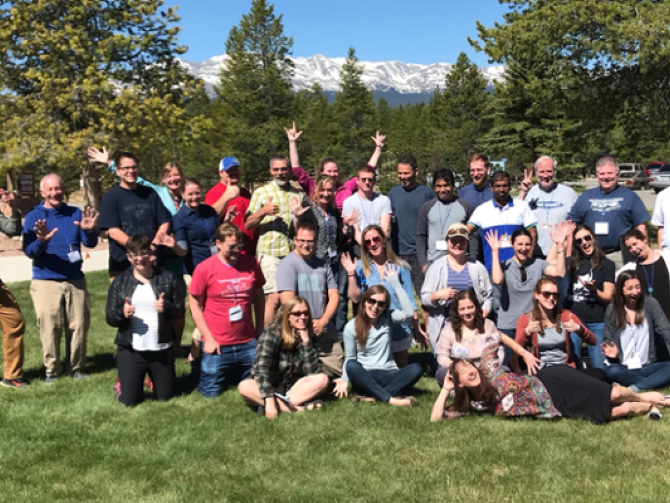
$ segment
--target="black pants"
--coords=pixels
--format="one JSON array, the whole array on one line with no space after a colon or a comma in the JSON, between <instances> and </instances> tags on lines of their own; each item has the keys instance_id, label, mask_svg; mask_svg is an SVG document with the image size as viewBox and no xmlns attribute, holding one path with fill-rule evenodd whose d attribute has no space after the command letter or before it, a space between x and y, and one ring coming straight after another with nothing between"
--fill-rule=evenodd
<instances>
[{"instance_id":1,"label":"black pants","mask_svg":"<svg viewBox=\"0 0 670 503\"><path fill-rule=\"evenodd\" d=\"M118 346L117 357L118 374L121 387L120 402L128 406L134 406L142 402L144 397L143 384L144 377L148 371L154 385L154 392L157 399L163 401L172 398L175 379L175 366L174 353L172 348L160 351L137 351L132 348Z\"/></svg>"}]
</instances>

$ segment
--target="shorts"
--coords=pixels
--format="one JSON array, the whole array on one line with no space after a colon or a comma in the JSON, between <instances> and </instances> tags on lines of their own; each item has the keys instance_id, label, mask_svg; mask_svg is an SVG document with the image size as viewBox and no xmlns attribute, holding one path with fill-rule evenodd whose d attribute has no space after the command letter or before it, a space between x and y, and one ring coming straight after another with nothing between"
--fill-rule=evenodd
<instances>
[{"instance_id":1,"label":"shorts","mask_svg":"<svg viewBox=\"0 0 670 503\"><path fill-rule=\"evenodd\" d=\"M266 281L263 287L264 293L269 294L276 293L276 271L279 263L283 257L277 257L265 254L259 254L259 262L261 270L262 271Z\"/></svg>"}]
</instances>

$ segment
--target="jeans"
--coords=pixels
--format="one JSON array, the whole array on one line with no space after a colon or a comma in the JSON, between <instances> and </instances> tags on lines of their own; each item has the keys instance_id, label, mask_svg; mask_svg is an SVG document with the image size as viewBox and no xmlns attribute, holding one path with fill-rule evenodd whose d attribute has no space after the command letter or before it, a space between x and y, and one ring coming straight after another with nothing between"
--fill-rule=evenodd
<instances>
[{"instance_id":1,"label":"jeans","mask_svg":"<svg viewBox=\"0 0 670 503\"><path fill-rule=\"evenodd\" d=\"M202 345L202 353L200 369L200 378L197 389L204 396L210 398L216 397L228 387L250 377L250 373L256 356L256 339L243 344L220 346L220 354L209 354L204 351L204 341Z\"/></svg>"},{"instance_id":2,"label":"jeans","mask_svg":"<svg viewBox=\"0 0 670 503\"><path fill-rule=\"evenodd\" d=\"M412 363L402 369L384 370L367 370L356 360L348 360L346 363L346 370L350 381L353 387L367 396L371 396L382 402L387 402L393 397L397 395L400 391L413 385L421 378L422 372L422 368L420 364L416 363Z\"/></svg>"},{"instance_id":3,"label":"jeans","mask_svg":"<svg viewBox=\"0 0 670 503\"><path fill-rule=\"evenodd\" d=\"M603 355L600 347L603 342L604 327L604 323L585 323L586 328L587 328L596 335L597 340L595 345L587 345L590 362L590 366L593 368L605 369L605 356ZM571 336L572 346L573 346L572 350L575 356L579 359L581 359L581 349L583 340L576 334L572 332Z\"/></svg>"},{"instance_id":4,"label":"jeans","mask_svg":"<svg viewBox=\"0 0 670 503\"><path fill-rule=\"evenodd\" d=\"M338 263L338 276L337 281L338 287L338 291L340 298L336 313L335 324L338 333L342 333L348 320L348 307L349 303L348 294L348 275L341 263Z\"/></svg>"},{"instance_id":5,"label":"jeans","mask_svg":"<svg viewBox=\"0 0 670 503\"><path fill-rule=\"evenodd\" d=\"M605 371L609 380L630 387L634 392L664 387L670 384L670 362L645 363L641 369L631 370L619 363L615 363L605 367Z\"/></svg>"},{"instance_id":6,"label":"jeans","mask_svg":"<svg viewBox=\"0 0 670 503\"><path fill-rule=\"evenodd\" d=\"M509 367L509 363L511 356L513 352L511 348L504 346L504 361L502 362L502 366ZM498 329L500 333L508 336L513 340L515 339L516 331L515 329Z\"/></svg>"}]
</instances>

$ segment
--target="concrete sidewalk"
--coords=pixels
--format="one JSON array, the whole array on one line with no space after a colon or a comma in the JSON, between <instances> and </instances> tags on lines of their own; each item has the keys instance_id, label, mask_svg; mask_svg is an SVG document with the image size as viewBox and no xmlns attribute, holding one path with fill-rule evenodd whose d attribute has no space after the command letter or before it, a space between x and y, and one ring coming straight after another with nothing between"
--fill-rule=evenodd
<instances>
[{"instance_id":1,"label":"concrete sidewalk","mask_svg":"<svg viewBox=\"0 0 670 503\"><path fill-rule=\"evenodd\" d=\"M32 280L32 261L24 255L20 256L6 257L0 258L0 279L6 283ZM103 270L108 270L108 250L88 251L89 258L85 259L82 268L84 272ZM88 253L84 250L84 256Z\"/></svg>"}]
</instances>

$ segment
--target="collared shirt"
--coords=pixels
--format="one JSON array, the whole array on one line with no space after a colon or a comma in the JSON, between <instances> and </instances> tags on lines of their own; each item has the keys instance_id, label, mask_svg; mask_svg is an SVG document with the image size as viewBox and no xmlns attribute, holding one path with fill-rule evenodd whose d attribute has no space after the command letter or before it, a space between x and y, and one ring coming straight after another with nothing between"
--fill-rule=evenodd
<instances>
[{"instance_id":1,"label":"collared shirt","mask_svg":"<svg viewBox=\"0 0 670 503\"><path fill-rule=\"evenodd\" d=\"M503 207L499 206L494 200L478 207L473 213L468 223L479 230L483 242L485 263L487 270L491 274L492 266L492 256L491 249L484 236L490 231L497 231L499 238L504 237L499 252L499 259L501 263L506 260L511 259L513 255L513 250L511 242L511 236L514 231L521 228L530 228L536 226L537 220L527 204L523 201L515 201L510 197L508 203Z\"/></svg>"},{"instance_id":2,"label":"collared shirt","mask_svg":"<svg viewBox=\"0 0 670 503\"><path fill-rule=\"evenodd\" d=\"M216 235L216 231L219 225L219 221L215 210L210 206L206 204L200 204L196 211L184 205L181 209L173 218L174 235L177 242L181 247L187 249L187 255L184 259L184 264L188 273L192 275L196 266L203 261L211 256L211 245L215 243Z\"/></svg>"},{"instance_id":3,"label":"collared shirt","mask_svg":"<svg viewBox=\"0 0 670 503\"><path fill-rule=\"evenodd\" d=\"M482 189L477 189L473 183L461 188L458 193L458 197L460 197L467 201L472 206L473 210L485 203L493 199L493 193L490 185L487 181L486 187Z\"/></svg>"},{"instance_id":4,"label":"collared shirt","mask_svg":"<svg viewBox=\"0 0 670 503\"><path fill-rule=\"evenodd\" d=\"M280 187L273 181L256 189L252 195L247 214L251 215L259 210L272 198L272 202L278 206L279 211L277 216L267 215L261 221L258 229L259 233L257 248L257 255L265 254L276 257L283 257L289 254L292 248L288 233L293 216L289 203L291 197L297 197L301 202L304 197L304 193L295 189L287 183L286 189Z\"/></svg>"},{"instance_id":5,"label":"collared shirt","mask_svg":"<svg viewBox=\"0 0 670 503\"><path fill-rule=\"evenodd\" d=\"M538 186L540 185L534 185L529 191L524 200L529 206L533 212L538 222L538 247L543 255L547 256L553 243L549 232L554 225L567 220L567 216L578 197L573 189L565 185L556 183L551 191L545 191Z\"/></svg>"}]
</instances>

